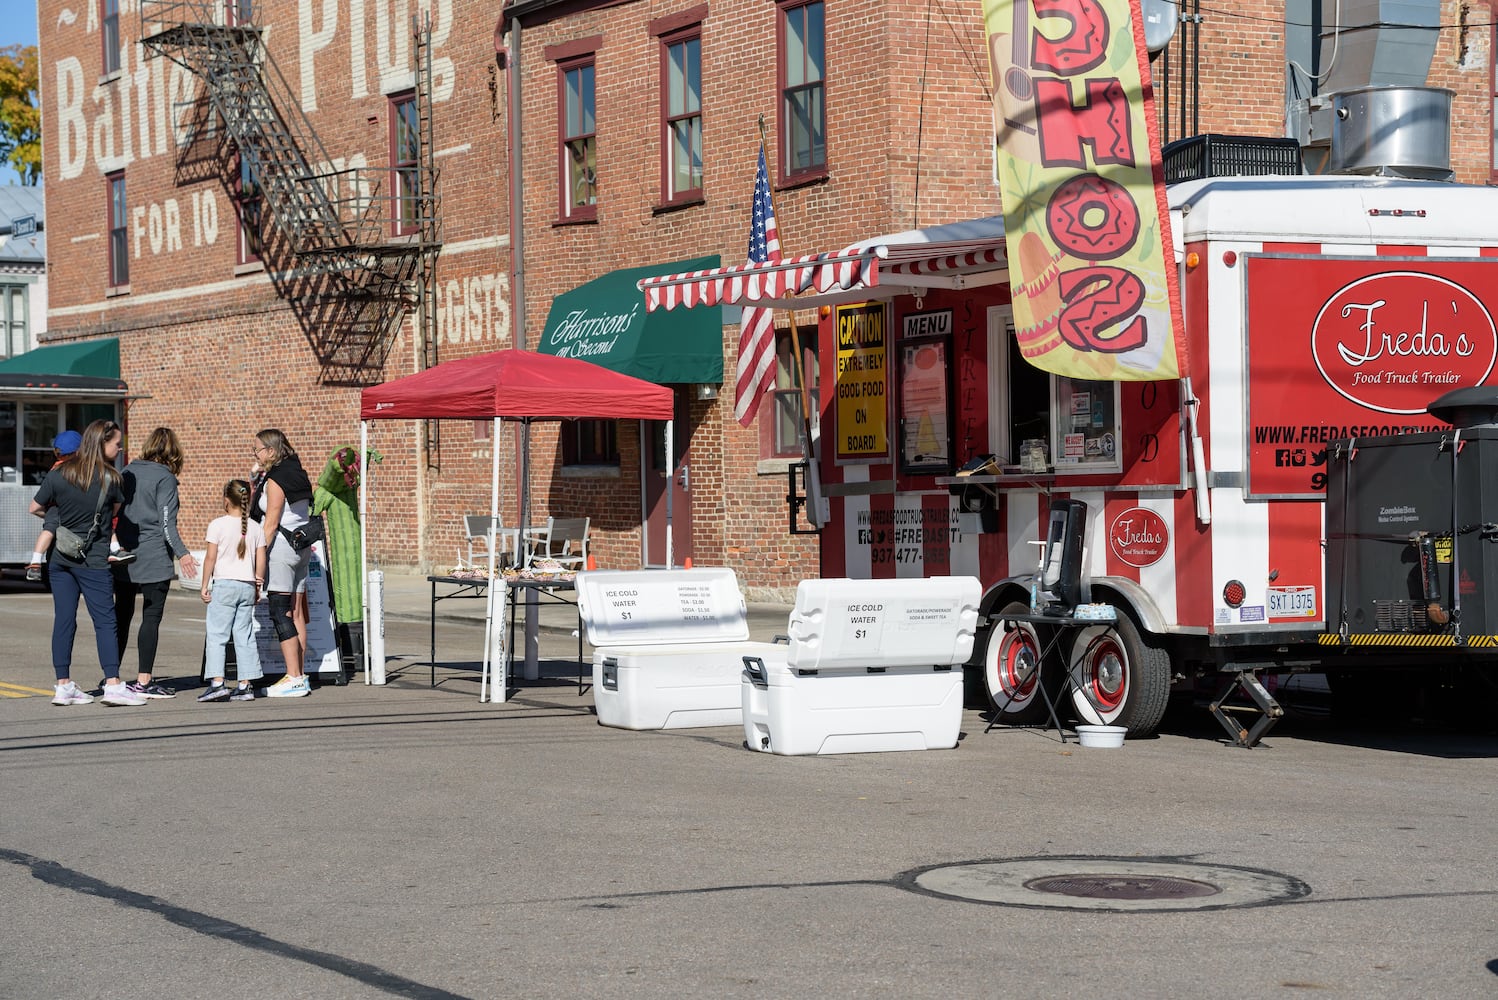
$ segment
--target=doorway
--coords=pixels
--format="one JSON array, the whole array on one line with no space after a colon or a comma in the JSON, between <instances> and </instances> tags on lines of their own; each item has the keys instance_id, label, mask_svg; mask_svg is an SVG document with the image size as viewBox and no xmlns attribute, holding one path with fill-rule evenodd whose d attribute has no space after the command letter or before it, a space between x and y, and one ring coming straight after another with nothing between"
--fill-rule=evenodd
<instances>
[{"instance_id":1,"label":"doorway","mask_svg":"<svg viewBox=\"0 0 1498 1000\"><path fill-rule=\"evenodd\" d=\"M690 441L693 429L689 421L688 386L677 386L674 390L673 457L668 463L666 453L666 423L661 421L641 421L643 463L644 531L644 565L648 568L667 568L666 544L667 528L667 490L669 484L671 505L670 528L672 543L671 566L682 566L692 555L692 518Z\"/></svg>"}]
</instances>

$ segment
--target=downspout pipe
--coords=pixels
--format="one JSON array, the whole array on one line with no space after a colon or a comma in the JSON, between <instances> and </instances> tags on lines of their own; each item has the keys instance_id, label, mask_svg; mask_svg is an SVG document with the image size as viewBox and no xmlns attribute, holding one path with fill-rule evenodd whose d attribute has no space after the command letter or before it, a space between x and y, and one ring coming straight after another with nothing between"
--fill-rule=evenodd
<instances>
[{"instance_id":1,"label":"downspout pipe","mask_svg":"<svg viewBox=\"0 0 1498 1000\"><path fill-rule=\"evenodd\" d=\"M508 73L507 104L509 139L509 198L512 309L511 318L514 347L526 349L525 259L522 121L521 22L519 17L511 17L513 5L501 15L494 34L496 59L499 69Z\"/></svg>"}]
</instances>

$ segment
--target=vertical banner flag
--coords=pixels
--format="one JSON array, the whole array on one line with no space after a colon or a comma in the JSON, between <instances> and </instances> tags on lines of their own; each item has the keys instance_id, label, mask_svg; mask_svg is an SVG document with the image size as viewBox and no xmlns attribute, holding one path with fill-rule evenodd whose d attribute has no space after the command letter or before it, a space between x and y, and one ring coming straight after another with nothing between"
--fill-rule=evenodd
<instances>
[{"instance_id":1,"label":"vertical banner flag","mask_svg":"<svg viewBox=\"0 0 1498 1000\"><path fill-rule=\"evenodd\" d=\"M772 387L775 376L775 340L772 309L746 306L742 311L739 351L736 373L735 416L743 427L753 423L761 399ZM754 191L748 258L749 263L779 262L781 258L777 227L769 185L764 142L760 146Z\"/></svg>"},{"instance_id":2,"label":"vertical banner flag","mask_svg":"<svg viewBox=\"0 0 1498 1000\"><path fill-rule=\"evenodd\" d=\"M1162 380L1188 375L1179 292L1159 150L1159 137L1138 0L983 0L993 87L997 161L1010 267L1016 335L1023 357L1044 371L1094 380Z\"/></svg>"}]
</instances>

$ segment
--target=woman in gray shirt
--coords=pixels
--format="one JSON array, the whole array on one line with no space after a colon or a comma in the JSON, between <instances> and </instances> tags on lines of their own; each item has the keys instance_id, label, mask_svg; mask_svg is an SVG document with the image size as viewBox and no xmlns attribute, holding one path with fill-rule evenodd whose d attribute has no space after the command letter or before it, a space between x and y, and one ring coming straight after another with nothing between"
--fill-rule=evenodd
<instances>
[{"instance_id":1,"label":"woman in gray shirt","mask_svg":"<svg viewBox=\"0 0 1498 1000\"><path fill-rule=\"evenodd\" d=\"M180 559L185 576L196 575L196 563L176 527L179 507L177 475L183 466L183 454L177 436L170 428L158 427L151 432L140 455L123 469L124 505L120 511L115 533L122 548L135 552L135 559L116 568L114 590L118 648L122 658L127 646L137 593L143 597L142 617L137 639L138 667L136 680L127 686L144 698L173 698L176 691L152 680L164 604L174 575L173 558Z\"/></svg>"}]
</instances>

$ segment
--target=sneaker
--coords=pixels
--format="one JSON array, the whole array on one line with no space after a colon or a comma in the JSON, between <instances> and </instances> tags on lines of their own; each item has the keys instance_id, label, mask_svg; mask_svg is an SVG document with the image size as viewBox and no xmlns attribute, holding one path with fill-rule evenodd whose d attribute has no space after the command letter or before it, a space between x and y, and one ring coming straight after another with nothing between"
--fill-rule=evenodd
<instances>
[{"instance_id":1,"label":"sneaker","mask_svg":"<svg viewBox=\"0 0 1498 1000\"><path fill-rule=\"evenodd\" d=\"M133 692L147 699L170 699L176 696L175 689L153 682L142 684L138 682L130 682L125 685Z\"/></svg>"},{"instance_id":2,"label":"sneaker","mask_svg":"<svg viewBox=\"0 0 1498 1000\"><path fill-rule=\"evenodd\" d=\"M30 582L40 582L42 578L42 568L41 564L34 563L27 565L25 573L25 579Z\"/></svg>"},{"instance_id":3,"label":"sneaker","mask_svg":"<svg viewBox=\"0 0 1498 1000\"><path fill-rule=\"evenodd\" d=\"M103 693L100 701L107 706L137 706L144 705L147 699L131 690L128 685L116 683L112 685L106 684L103 688Z\"/></svg>"},{"instance_id":4,"label":"sneaker","mask_svg":"<svg viewBox=\"0 0 1498 1000\"><path fill-rule=\"evenodd\" d=\"M136 553L132 551L120 549L111 552L108 558L110 565L122 565L136 560Z\"/></svg>"},{"instance_id":5,"label":"sneaker","mask_svg":"<svg viewBox=\"0 0 1498 1000\"><path fill-rule=\"evenodd\" d=\"M94 700L91 696L83 692L75 683L70 680L65 684L57 684L52 704L62 706L89 704Z\"/></svg>"},{"instance_id":6,"label":"sneaker","mask_svg":"<svg viewBox=\"0 0 1498 1000\"><path fill-rule=\"evenodd\" d=\"M266 692L266 697L301 697L310 694L310 682L306 674L299 677L293 678L287 677L268 688Z\"/></svg>"},{"instance_id":7,"label":"sneaker","mask_svg":"<svg viewBox=\"0 0 1498 1000\"><path fill-rule=\"evenodd\" d=\"M218 683L211 686L197 697L197 702L209 702L222 699L230 695L230 689L222 683Z\"/></svg>"},{"instance_id":8,"label":"sneaker","mask_svg":"<svg viewBox=\"0 0 1498 1000\"><path fill-rule=\"evenodd\" d=\"M231 701L246 701L255 700L257 696L256 692L253 686L245 685L246 686L237 687L229 697Z\"/></svg>"}]
</instances>

